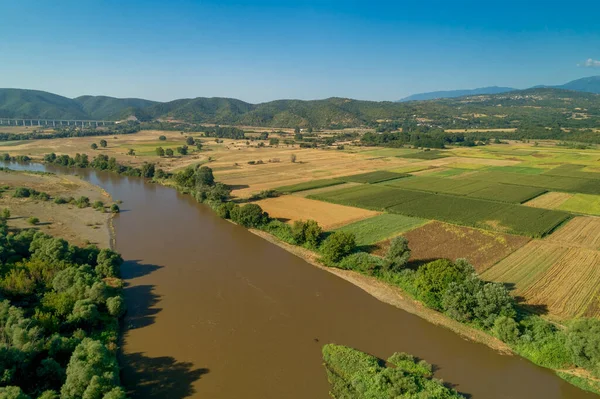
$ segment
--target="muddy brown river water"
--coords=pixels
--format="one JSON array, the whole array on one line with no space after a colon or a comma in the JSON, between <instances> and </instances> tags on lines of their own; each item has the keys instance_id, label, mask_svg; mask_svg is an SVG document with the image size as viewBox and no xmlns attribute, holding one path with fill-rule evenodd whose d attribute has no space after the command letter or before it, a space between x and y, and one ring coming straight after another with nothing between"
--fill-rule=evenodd
<instances>
[{"instance_id":1,"label":"muddy brown river water","mask_svg":"<svg viewBox=\"0 0 600 399\"><path fill-rule=\"evenodd\" d=\"M115 217L116 247L126 261L122 268L128 309L123 340L123 382L134 398L178 399L188 397L217 399L252 398L327 399L329 387L321 358L321 345L331 342L350 346L385 359L395 351L406 351L435 365L435 375L471 397L491 399L509 398L580 399L596 397L564 382L553 373L518 357L502 355L483 345L465 340L447 329L433 325L413 315L377 300L353 285L308 263L239 227L219 218L208 208L170 188L144 183L141 179L79 170L90 181L103 187L116 199L122 200L122 213ZM44 169L39 164L28 168Z\"/></svg>"}]
</instances>

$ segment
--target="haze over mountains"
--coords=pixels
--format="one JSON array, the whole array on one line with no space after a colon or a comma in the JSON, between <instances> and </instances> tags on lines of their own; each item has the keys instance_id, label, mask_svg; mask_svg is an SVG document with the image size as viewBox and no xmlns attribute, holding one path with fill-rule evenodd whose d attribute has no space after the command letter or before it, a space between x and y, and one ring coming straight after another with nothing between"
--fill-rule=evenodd
<instances>
[{"instance_id":1,"label":"haze over mountains","mask_svg":"<svg viewBox=\"0 0 600 399\"><path fill-rule=\"evenodd\" d=\"M506 87L491 86L487 87L472 89L464 89L444 91L438 91L414 94L397 101L399 102L431 100L443 98L453 98L472 95L492 94L496 94L518 90L520 89ZM539 85L532 88L555 88L600 94L600 76L592 76L571 81L562 85L553 86Z\"/></svg>"},{"instance_id":2,"label":"haze over mountains","mask_svg":"<svg viewBox=\"0 0 600 399\"><path fill-rule=\"evenodd\" d=\"M576 80L554 88L542 87L488 95L483 98L484 91L470 91L475 97L464 97L459 100L451 98L430 101L386 102L365 101L342 98L332 98L320 100L279 100L256 104L229 98L208 98L180 99L165 103L135 98L122 99L104 96L83 96L72 99L43 91L16 89L0 89L0 117L6 118L82 120L122 120L133 115L143 121L159 119L169 119L189 122L281 127L307 126L320 127L352 127L377 124L381 121L400 121L417 116L445 124L467 123L464 120L479 120L472 122L479 125L483 123L478 115L498 116L488 124L496 126L502 123L509 127L511 118L506 118L507 113L515 113L514 120L521 120L531 112L532 106L545 108L547 114L555 114L556 118L575 121L564 109L576 112L574 107L591 110L584 116L588 123L600 113L595 111L600 107L600 95L591 93L600 93L600 76ZM508 88L488 88L495 93ZM500 109L498 105L511 108L506 108Z\"/></svg>"}]
</instances>

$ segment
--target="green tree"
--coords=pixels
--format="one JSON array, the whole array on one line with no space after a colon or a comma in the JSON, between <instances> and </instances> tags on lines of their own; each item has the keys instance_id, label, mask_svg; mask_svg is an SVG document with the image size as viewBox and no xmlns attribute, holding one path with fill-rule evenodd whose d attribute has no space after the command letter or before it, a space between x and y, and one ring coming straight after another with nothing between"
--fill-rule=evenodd
<instances>
[{"instance_id":1,"label":"green tree","mask_svg":"<svg viewBox=\"0 0 600 399\"><path fill-rule=\"evenodd\" d=\"M189 136L186 139L186 144L189 146L193 146L195 143L195 141L193 137Z\"/></svg>"},{"instance_id":2,"label":"green tree","mask_svg":"<svg viewBox=\"0 0 600 399\"><path fill-rule=\"evenodd\" d=\"M518 325L514 319L506 316L501 316L495 319L493 328L493 332L495 336L504 342L511 344L515 344L517 342L519 335L519 330Z\"/></svg>"},{"instance_id":3,"label":"green tree","mask_svg":"<svg viewBox=\"0 0 600 399\"><path fill-rule=\"evenodd\" d=\"M291 162L294 163L296 162L297 158L296 154L291 154L290 157Z\"/></svg>"},{"instance_id":4,"label":"green tree","mask_svg":"<svg viewBox=\"0 0 600 399\"><path fill-rule=\"evenodd\" d=\"M280 140L277 138L272 138L269 140L269 144L272 146L276 146L279 145Z\"/></svg>"},{"instance_id":5,"label":"green tree","mask_svg":"<svg viewBox=\"0 0 600 399\"><path fill-rule=\"evenodd\" d=\"M118 253L113 251L109 249L104 248L99 251L96 262L97 264L95 268L96 273L103 277L118 277L120 274L120 266L122 265L123 261L122 257Z\"/></svg>"},{"instance_id":6,"label":"green tree","mask_svg":"<svg viewBox=\"0 0 600 399\"><path fill-rule=\"evenodd\" d=\"M323 258L326 263L338 263L340 260L354 251L356 247L355 234L341 231L336 231L329 235L323 242L320 248Z\"/></svg>"},{"instance_id":7,"label":"green tree","mask_svg":"<svg viewBox=\"0 0 600 399\"><path fill-rule=\"evenodd\" d=\"M108 147L107 146L107 141L103 139L101 141L100 139L100 143L99 141L101 147L104 148Z\"/></svg>"},{"instance_id":8,"label":"green tree","mask_svg":"<svg viewBox=\"0 0 600 399\"><path fill-rule=\"evenodd\" d=\"M119 368L115 358L101 342L86 337L75 349L68 364L66 372L66 380L61 389L61 399L68 399L95 398L100 398L109 392L119 384Z\"/></svg>"},{"instance_id":9,"label":"green tree","mask_svg":"<svg viewBox=\"0 0 600 399\"><path fill-rule=\"evenodd\" d=\"M195 186L214 186L215 182L214 176L211 168L206 166L201 166L200 168L196 169L195 174Z\"/></svg>"},{"instance_id":10,"label":"green tree","mask_svg":"<svg viewBox=\"0 0 600 399\"><path fill-rule=\"evenodd\" d=\"M197 150L201 151L203 147L203 145L199 140L198 142L197 140L196 145Z\"/></svg>"},{"instance_id":11,"label":"green tree","mask_svg":"<svg viewBox=\"0 0 600 399\"><path fill-rule=\"evenodd\" d=\"M121 317L125 312L125 303L124 299L120 296L115 296L108 298L106 301L107 308L109 312L110 315L117 317Z\"/></svg>"},{"instance_id":12,"label":"green tree","mask_svg":"<svg viewBox=\"0 0 600 399\"><path fill-rule=\"evenodd\" d=\"M159 140L162 141L166 141L166 136L162 135L160 137L159 135Z\"/></svg>"},{"instance_id":13,"label":"green tree","mask_svg":"<svg viewBox=\"0 0 600 399\"><path fill-rule=\"evenodd\" d=\"M176 150L180 155L187 155L188 153L188 147L189 146L185 145L181 147L177 147Z\"/></svg>"},{"instance_id":14,"label":"green tree","mask_svg":"<svg viewBox=\"0 0 600 399\"><path fill-rule=\"evenodd\" d=\"M92 143L90 147L91 147L92 150L96 150L98 147L99 146L95 143Z\"/></svg>"},{"instance_id":15,"label":"green tree","mask_svg":"<svg viewBox=\"0 0 600 399\"><path fill-rule=\"evenodd\" d=\"M320 242L323 231L316 221L312 220L305 221L295 221L293 225L291 230L294 241L297 245L301 245L306 244L310 247L317 248Z\"/></svg>"},{"instance_id":16,"label":"green tree","mask_svg":"<svg viewBox=\"0 0 600 399\"><path fill-rule=\"evenodd\" d=\"M120 210L118 205L116 204L112 204L110 208L111 213L116 214L116 213L120 213Z\"/></svg>"},{"instance_id":17,"label":"green tree","mask_svg":"<svg viewBox=\"0 0 600 399\"><path fill-rule=\"evenodd\" d=\"M0 398L3 399L31 399L30 396L29 396L22 392L21 388L16 386L9 386L5 387L0 387Z\"/></svg>"},{"instance_id":18,"label":"green tree","mask_svg":"<svg viewBox=\"0 0 600 399\"><path fill-rule=\"evenodd\" d=\"M255 228L264 225L269 222L269 217L267 213L263 211L259 205L255 204L248 204L231 210L231 220L245 227L250 228Z\"/></svg>"},{"instance_id":19,"label":"green tree","mask_svg":"<svg viewBox=\"0 0 600 399\"><path fill-rule=\"evenodd\" d=\"M419 297L429 306L437 310L442 310L442 298L445 292L453 282L460 284L464 281L467 276L473 274L474 270L468 263L461 260L455 262L445 259L440 259L421 266L416 272L415 281L415 287L417 288Z\"/></svg>"},{"instance_id":20,"label":"green tree","mask_svg":"<svg viewBox=\"0 0 600 399\"><path fill-rule=\"evenodd\" d=\"M127 153L127 155L132 156L136 155L135 154L135 150L133 149L129 149Z\"/></svg>"},{"instance_id":21,"label":"green tree","mask_svg":"<svg viewBox=\"0 0 600 399\"><path fill-rule=\"evenodd\" d=\"M299 126L296 126L294 129L294 133L296 134L300 134L301 131Z\"/></svg>"},{"instance_id":22,"label":"green tree","mask_svg":"<svg viewBox=\"0 0 600 399\"><path fill-rule=\"evenodd\" d=\"M11 217L11 213L9 208L4 208L2 211L1 218L5 220L7 220Z\"/></svg>"},{"instance_id":23,"label":"green tree","mask_svg":"<svg viewBox=\"0 0 600 399\"><path fill-rule=\"evenodd\" d=\"M153 178L155 173L155 164L153 163L144 163L142 166L141 171L142 177L147 178Z\"/></svg>"},{"instance_id":24,"label":"green tree","mask_svg":"<svg viewBox=\"0 0 600 399\"><path fill-rule=\"evenodd\" d=\"M163 147L157 147L155 151L157 156L163 157L165 154L165 149L164 151Z\"/></svg>"},{"instance_id":25,"label":"green tree","mask_svg":"<svg viewBox=\"0 0 600 399\"><path fill-rule=\"evenodd\" d=\"M566 335L567 337L566 346L575 362L578 366L588 368L596 377L600 377L600 320L591 318L583 318L572 321L569 326Z\"/></svg>"},{"instance_id":26,"label":"green tree","mask_svg":"<svg viewBox=\"0 0 600 399\"><path fill-rule=\"evenodd\" d=\"M408 241L405 237L399 236L392 239L388 250L385 257L385 265L386 269L393 271L398 271L405 267L409 260L411 255L411 252L409 248Z\"/></svg>"},{"instance_id":27,"label":"green tree","mask_svg":"<svg viewBox=\"0 0 600 399\"><path fill-rule=\"evenodd\" d=\"M165 151L166 156L168 157L172 157L174 154L173 150L171 148L167 148Z\"/></svg>"},{"instance_id":28,"label":"green tree","mask_svg":"<svg viewBox=\"0 0 600 399\"><path fill-rule=\"evenodd\" d=\"M40 221L39 218L35 217L29 217L27 220L29 224L33 225L37 225Z\"/></svg>"}]
</instances>

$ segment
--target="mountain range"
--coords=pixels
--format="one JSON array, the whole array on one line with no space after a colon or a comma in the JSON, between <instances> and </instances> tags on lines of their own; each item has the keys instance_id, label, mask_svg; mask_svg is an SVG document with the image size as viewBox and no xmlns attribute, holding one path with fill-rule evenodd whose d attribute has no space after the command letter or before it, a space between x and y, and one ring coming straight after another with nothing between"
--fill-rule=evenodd
<instances>
[{"instance_id":1,"label":"mountain range","mask_svg":"<svg viewBox=\"0 0 600 399\"><path fill-rule=\"evenodd\" d=\"M591 77L574 81L558 87L541 87L497 93L507 88L488 88L497 94L470 91L471 97L451 98L425 101L389 102L362 101L344 98L331 98L320 100L279 100L256 104L230 98L206 98L182 99L166 102L159 102L135 98L117 98L102 96L82 96L73 99L42 91L19 89L0 89L0 118L83 120L123 120L132 115L143 121L166 119L186 122L278 127L311 126L317 128L371 126L390 121L402 121L416 118L438 126L471 126L508 127L520 120L540 118L539 108L544 107L544 115L562 121L564 126L587 126L600 118L600 95L590 93L600 93L600 77ZM576 113L580 110L590 110L584 115L572 115L564 110Z\"/></svg>"},{"instance_id":2,"label":"mountain range","mask_svg":"<svg viewBox=\"0 0 600 399\"><path fill-rule=\"evenodd\" d=\"M401 102L430 100L445 98L453 98L467 96L477 95L496 94L518 90L519 89L507 87L489 86L491 87L485 87L473 89L465 89L445 91L438 91L414 94L397 101ZM544 86L546 85L535 86L532 88L555 88L600 94L600 76L592 76L571 81L562 85L552 86Z\"/></svg>"}]
</instances>

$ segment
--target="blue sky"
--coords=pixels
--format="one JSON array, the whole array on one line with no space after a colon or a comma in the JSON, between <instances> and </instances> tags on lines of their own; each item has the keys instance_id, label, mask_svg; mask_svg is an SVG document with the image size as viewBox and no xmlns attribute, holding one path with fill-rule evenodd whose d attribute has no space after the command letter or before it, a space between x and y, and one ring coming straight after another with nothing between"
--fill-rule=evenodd
<instances>
[{"instance_id":1,"label":"blue sky","mask_svg":"<svg viewBox=\"0 0 600 399\"><path fill-rule=\"evenodd\" d=\"M86 94L147 98L160 101L203 96L235 97L252 103L284 98L315 99L335 96L372 100L394 100L419 92L498 85L524 88L539 84L560 84L576 78L600 74L600 10L600 2L518 1L284 1L246 1L62 0L56 1L0 0L0 87L14 87L44 90L71 97Z\"/></svg>"}]
</instances>

